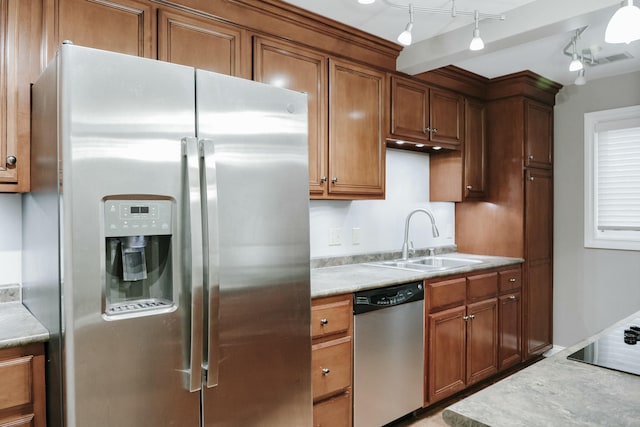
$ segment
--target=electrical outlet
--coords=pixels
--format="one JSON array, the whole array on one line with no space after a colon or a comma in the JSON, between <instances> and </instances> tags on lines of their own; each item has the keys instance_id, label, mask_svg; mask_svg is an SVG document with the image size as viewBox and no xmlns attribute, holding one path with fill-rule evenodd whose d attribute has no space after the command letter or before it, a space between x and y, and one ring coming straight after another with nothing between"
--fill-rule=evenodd
<instances>
[{"instance_id":1,"label":"electrical outlet","mask_svg":"<svg viewBox=\"0 0 640 427\"><path fill-rule=\"evenodd\" d=\"M341 229L339 228L329 228L329 246L340 246L342 243L341 233Z\"/></svg>"},{"instance_id":2,"label":"electrical outlet","mask_svg":"<svg viewBox=\"0 0 640 427\"><path fill-rule=\"evenodd\" d=\"M352 244L355 245L359 245L360 243L360 228L356 227L357 228L352 228Z\"/></svg>"}]
</instances>

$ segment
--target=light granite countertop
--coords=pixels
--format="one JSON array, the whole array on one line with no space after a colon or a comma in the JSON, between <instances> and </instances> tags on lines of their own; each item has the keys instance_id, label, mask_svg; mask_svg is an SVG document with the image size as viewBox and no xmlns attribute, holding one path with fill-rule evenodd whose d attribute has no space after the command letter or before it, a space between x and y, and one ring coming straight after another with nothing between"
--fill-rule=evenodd
<instances>
[{"instance_id":1,"label":"light granite countertop","mask_svg":"<svg viewBox=\"0 0 640 427\"><path fill-rule=\"evenodd\" d=\"M0 349L24 345L36 342L43 342L49 340L49 333L45 327L19 302L5 302L0 304Z\"/></svg>"},{"instance_id":2,"label":"light granite countertop","mask_svg":"<svg viewBox=\"0 0 640 427\"><path fill-rule=\"evenodd\" d=\"M329 296L394 285L430 278L447 276L456 274L469 273L481 270L519 264L523 262L522 258L517 258L474 255L455 252L445 254L449 257L466 258L481 261L480 262L457 268L448 269L443 271L419 271L374 265L369 262L311 269L311 294L312 298Z\"/></svg>"},{"instance_id":3,"label":"light granite countertop","mask_svg":"<svg viewBox=\"0 0 640 427\"><path fill-rule=\"evenodd\" d=\"M602 332L522 370L450 406L443 411L443 419L452 427L493 427L602 426L640 426L640 376L599 367L567 359L567 356L584 347L609 331L623 325L638 324L640 312L636 312Z\"/></svg>"}]
</instances>

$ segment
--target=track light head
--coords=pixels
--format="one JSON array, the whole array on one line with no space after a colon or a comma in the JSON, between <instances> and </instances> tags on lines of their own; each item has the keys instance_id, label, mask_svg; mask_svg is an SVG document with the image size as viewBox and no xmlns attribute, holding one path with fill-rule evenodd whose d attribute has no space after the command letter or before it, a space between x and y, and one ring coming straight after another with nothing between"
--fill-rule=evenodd
<instances>
[{"instance_id":1,"label":"track light head","mask_svg":"<svg viewBox=\"0 0 640 427\"><path fill-rule=\"evenodd\" d=\"M413 8L412 4L409 4L409 22L406 26L404 31L398 36L397 41L401 44L405 46L410 46L412 42L412 33L411 33L413 26L414 19L413 18Z\"/></svg>"},{"instance_id":2,"label":"track light head","mask_svg":"<svg viewBox=\"0 0 640 427\"><path fill-rule=\"evenodd\" d=\"M476 51L484 49L484 42L480 36L479 27L479 12L477 9L474 16L475 20L475 27L473 33L473 37L468 48L472 51Z\"/></svg>"},{"instance_id":3,"label":"track light head","mask_svg":"<svg viewBox=\"0 0 640 427\"><path fill-rule=\"evenodd\" d=\"M574 82L574 84L580 86L586 84L585 69L584 71L584 68L580 70L579 71L578 75Z\"/></svg>"},{"instance_id":4,"label":"track light head","mask_svg":"<svg viewBox=\"0 0 640 427\"><path fill-rule=\"evenodd\" d=\"M633 41L640 39L640 8L633 5L633 0L628 0L627 5L620 8L614 13L607 26L605 33L605 42L610 43L624 43L628 44Z\"/></svg>"}]
</instances>

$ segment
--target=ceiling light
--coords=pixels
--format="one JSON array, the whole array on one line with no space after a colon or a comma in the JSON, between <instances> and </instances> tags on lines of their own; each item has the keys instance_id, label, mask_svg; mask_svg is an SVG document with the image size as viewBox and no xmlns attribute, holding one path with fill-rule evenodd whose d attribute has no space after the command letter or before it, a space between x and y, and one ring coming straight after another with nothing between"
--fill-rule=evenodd
<instances>
[{"instance_id":1,"label":"ceiling light","mask_svg":"<svg viewBox=\"0 0 640 427\"><path fill-rule=\"evenodd\" d=\"M572 43L573 47L572 60L570 63L569 67L569 71L573 72L576 71L583 69L583 63L578 57L576 46L577 39L579 34L577 31L576 34L573 38Z\"/></svg>"},{"instance_id":2,"label":"ceiling light","mask_svg":"<svg viewBox=\"0 0 640 427\"><path fill-rule=\"evenodd\" d=\"M412 36L411 32L413 27L413 8L412 4L409 4L409 18L410 16L409 22L406 26L404 31L399 35L397 39L400 44L407 46L411 45L412 41Z\"/></svg>"},{"instance_id":3,"label":"ceiling light","mask_svg":"<svg viewBox=\"0 0 640 427\"><path fill-rule=\"evenodd\" d=\"M484 43L480 36L479 27L478 28L479 18L479 12L477 9L475 12L475 28L473 32L473 38L470 43L469 48L472 51L476 51L484 49Z\"/></svg>"},{"instance_id":4,"label":"ceiling light","mask_svg":"<svg viewBox=\"0 0 640 427\"><path fill-rule=\"evenodd\" d=\"M575 79L574 84L580 86L586 84L585 72L584 68L580 70L579 69L578 77Z\"/></svg>"},{"instance_id":5,"label":"ceiling light","mask_svg":"<svg viewBox=\"0 0 640 427\"><path fill-rule=\"evenodd\" d=\"M358 3L363 4L371 4L375 2L375 0L358 0Z\"/></svg>"},{"instance_id":6,"label":"ceiling light","mask_svg":"<svg viewBox=\"0 0 640 427\"><path fill-rule=\"evenodd\" d=\"M605 42L610 43L628 43L640 39L640 8L633 5L633 0L628 0L627 5L622 7L617 10L608 23L605 33Z\"/></svg>"}]
</instances>

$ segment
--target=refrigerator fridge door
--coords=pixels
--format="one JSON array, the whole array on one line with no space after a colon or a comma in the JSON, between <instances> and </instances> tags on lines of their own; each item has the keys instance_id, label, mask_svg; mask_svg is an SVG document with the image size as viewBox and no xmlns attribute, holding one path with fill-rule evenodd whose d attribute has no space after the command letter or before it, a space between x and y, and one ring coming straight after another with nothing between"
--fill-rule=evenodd
<instances>
[{"instance_id":1,"label":"refrigerator fridge door","mask_svg":"<svg viewBox=\"0 0 640 427\"><path fill-rule=\"evenodd\" d=\"M203 195L207 202L204 206L209 257L205 257L205 269L208 273L207 286L208 342L206 347L207 387L203 387L204 426L263 426L312 426L309 258L307 103L305 95L270 86L196 70L197 129L203 153Z\"/></svg>"},{"instance_id":2,"label":"refrigerator fridge door","mask_svg":"<svg viewBox=\"0 0 640 427\"><path fill-rule=\"evenodd\" d=\"M191 262L189 240L184 233L186 200L183 191L184 160L181 138L195 136L194 69L141 58L67 45L62 47L59 59L60 148L62 155L61 193L63 233L63 324L64 386L68 426L200 426L200 392L191 393L184 384L190 370L190 338L191 310L190 269L183 270L184 259Z\"/></svg>"}]
</instances>

